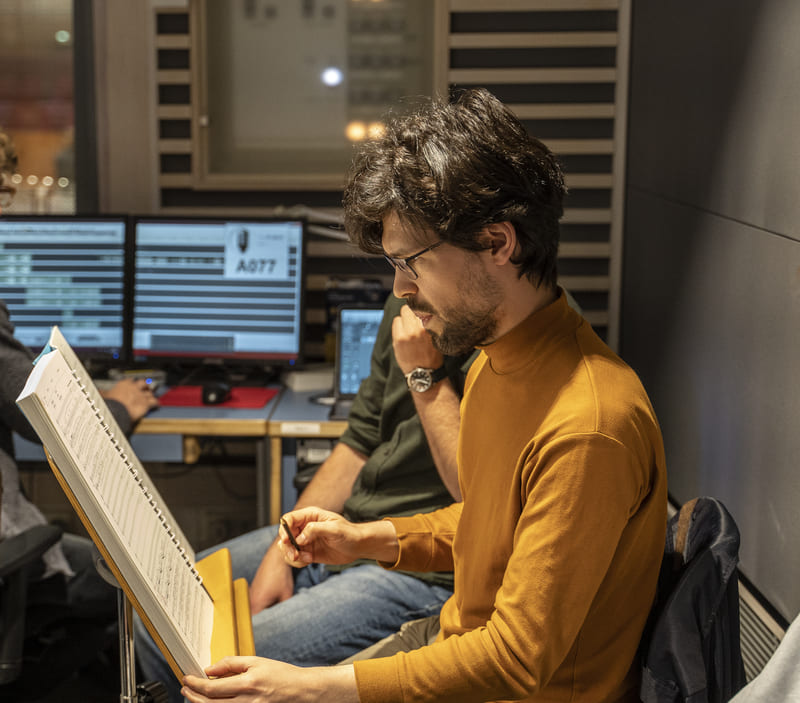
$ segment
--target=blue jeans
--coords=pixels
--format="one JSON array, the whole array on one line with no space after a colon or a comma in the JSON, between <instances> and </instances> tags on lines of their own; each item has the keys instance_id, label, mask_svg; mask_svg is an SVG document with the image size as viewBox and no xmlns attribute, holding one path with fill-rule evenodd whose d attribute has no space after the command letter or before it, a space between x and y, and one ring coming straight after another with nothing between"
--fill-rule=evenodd
<instances>
[{"instance_id":1,"label":"blue jeans","mask_svg":"<svg viewBox=\"0 0 800 703\"><path fill-rule=\"evenodd\" d=\"M409 575L388 571L374 564L354 566L341 572L333 572L323 565L313 564L296 571L294 596L258 613L252 618L256 650L259 656L288 662L300 666L334 665L398 630L406 621L437 614L452 592L447 588L430 584ZM253 531L198 554L198 559L221 547L227 547L231 554L234 578L244 577L251 582L265 552L277 536L278 526L270 526ZM146 680L159 680L166 683L172 701L181 701L178 682L138 618L135 622L136 637L135 648L137 661Z\"/></svg>"}]
</instances>

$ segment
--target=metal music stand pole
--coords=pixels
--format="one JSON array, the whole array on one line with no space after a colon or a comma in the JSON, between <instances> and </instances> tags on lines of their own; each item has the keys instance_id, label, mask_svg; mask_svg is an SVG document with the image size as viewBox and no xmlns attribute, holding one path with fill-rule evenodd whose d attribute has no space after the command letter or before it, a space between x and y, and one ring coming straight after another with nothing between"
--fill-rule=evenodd
<instances>
[{"instance_id":1,"label":"metal music stand pole","mask_svg":"<svg viewBox=\"0 0 800 703\"><path fill-rule=\"evenodd\" d=\"M120 703L140 703L136 685L134 649L133 616L132 605L125 595L122 589L118 587L117 596L117 603L119 634L120 671L121 686Z\"/></svg>"},{"instance_id":2,"label":"metal music stand pole","mask_svg":"<svg viewBox=\"0 0 800 703\"><path fill-rule=\"evenodd\" d=\"M135 670L134 636L133 625L133 610L132 605L114 575L99 552L94 546L94 560L97 571L106 582L117 589L117 610L119 641L120 673L121 684L120 703L167 703L168 699L167 691L161 682L147 682L137 686Z\"/></svg>"}]
</instances>

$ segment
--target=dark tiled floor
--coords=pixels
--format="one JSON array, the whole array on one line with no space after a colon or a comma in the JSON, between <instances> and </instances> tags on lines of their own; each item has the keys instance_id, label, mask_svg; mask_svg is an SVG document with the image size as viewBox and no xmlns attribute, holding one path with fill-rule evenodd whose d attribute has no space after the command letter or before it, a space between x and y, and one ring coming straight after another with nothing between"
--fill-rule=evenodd
<instances>
[{"instance_id":1,"label":"dark tiled floor","mask_svg":"<svg viewBox=\"0 0 800 703\"><path fill-rule=\"evenodd\" d=\"M117 703L120 699L120 690L118 682L113 688L110 684L97 681L88 676L82 675L63 683L63 684L41 698L35 699L36 703Z\"/></svg>"},{"instance_id":2,"label":"dark tiled floor","mask_svg":"<svg viewBox=\"0 0 800 703\"><path fill-rule=\"evenodd\" d=\"M22 681L13 686L0 688L0 700L4 703L118 703L121 691L119 677L118 665L107 660L98 660L66 676L55 686L52 680L47 680L47 669L37 677L27 677L23 674Z\"/></svg>"}]
</instances>

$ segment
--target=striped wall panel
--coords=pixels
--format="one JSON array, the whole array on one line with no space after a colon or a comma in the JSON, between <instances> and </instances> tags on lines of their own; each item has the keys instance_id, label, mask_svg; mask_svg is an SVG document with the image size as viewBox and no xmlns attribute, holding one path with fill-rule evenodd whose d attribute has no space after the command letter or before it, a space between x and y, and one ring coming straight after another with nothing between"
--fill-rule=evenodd
<instances>
[{"instance_id":1,"label":"striped wall panel","mask_svg":"<svg viewBox=\"0 0 800 703\"><path fill-rule=\"evenodd\" d=\"M569 192L562 227L562 243L559 259L560 280L582 306L588 320L612 346L616 345L621 239L621 211L625 100L627 81L627 13L625 0L448 0L448 19L446 76L451 89L484 86L513 108L529 129L558 155L565 170ZM284 209L302 206L312 221L338 218L341 192L320 190L200 190L193 187L192 43L190 10L183 8L156 8L156 29L160 214L271 215ZM332 278L344 281L364 276L390 286L391 276L382 260L360 254L345 242L326 237L324 226L312 227L307 266L306 357L316 359L325 357L326 289Z\"/></svg>"}]
</instances>

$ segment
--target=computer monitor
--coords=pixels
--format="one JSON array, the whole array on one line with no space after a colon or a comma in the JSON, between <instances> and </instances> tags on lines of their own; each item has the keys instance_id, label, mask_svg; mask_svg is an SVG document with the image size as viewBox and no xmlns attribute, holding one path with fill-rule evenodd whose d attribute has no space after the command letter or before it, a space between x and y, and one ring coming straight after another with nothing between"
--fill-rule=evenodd
<instances>
[{"instance_id":1,"label":"computer monitor","mask_svg":"<svg viewBox=\"0 0 800 703\"><path fill-rule=\"evenodd\" d=\"M38 216L3 215L0 219L0 297L8 306L18 339L36 351L46 345L52 325L58 325L68 342L84 360L119 360L124 352L124 314L126 217Z\"/></svg>"},{"instance_id":2,"label":"computer monitor","mask_svg":"<svg viewBox=\"0 0 800 703\"><path fill-rule=\"evenodd\" d=\"M301 219L271 220L250 218L137 217L133 221L133 282L132 349L135 360L214 361L222 360L234 365L258 363L267 366L292 365L301 359L303 335L304 257L305 224Z\"/></svg>"},{"instance_id":3,"label":"computer monitor","mask_svg":"<svg viewBox=\"0 0 800 703\"><path fill-rule=\"evenodd\" d=\"M374 345L383 317L383 308L375 306L343 306L338 309L337 320L337 338L334 379L334 398L330 416L331 420L347 420L349 413L362 381L369 376Z\"/></svg>"},{"instance_id":4,"label":"computer monitor","mask_svg":"<svg viewBox=\"0 0 800 703\"><path fill-rule=\"evenodd\" d=\"M334 382L336 395L355 397L363 380L369 376L373 349L380 325L383 319L383 308L376 306L342 306L338 312L338 319Z\"/></svg>"}]
</instances>

